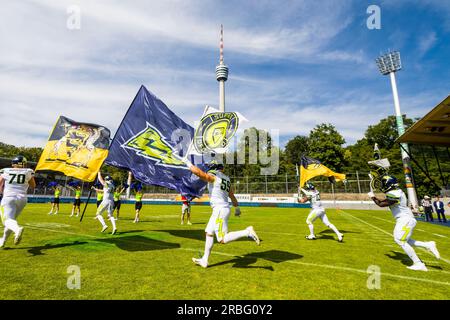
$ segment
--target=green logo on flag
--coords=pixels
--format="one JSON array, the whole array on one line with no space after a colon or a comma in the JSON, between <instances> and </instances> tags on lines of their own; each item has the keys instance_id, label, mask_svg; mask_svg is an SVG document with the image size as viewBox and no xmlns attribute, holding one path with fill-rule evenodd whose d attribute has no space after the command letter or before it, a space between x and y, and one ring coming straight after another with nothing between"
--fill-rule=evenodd
<instances>
[{"instance_id":1,"label":"green logo on flag","mask_svg":"<svg viewBox=\"0 0 450 320\"><path fill-rule=\"evenodd\" d=\"M219 148L226 148L230 140L234 135L238 127L239 119L236 113L232 112L216 112L208 114L200 120L200 124L197 129L194 136L194 146L197 152L202 153L209 151L214 151Z\"/></svg>"},{"instance_id":2,"label":"green logo on flag","mask_svg":"<svg viewBox=\"0 0 450 320\"><path fill-rule=\"evenodd\" d=\"M134 150L137 155L156 161L156 164L169 167L174 167L187 169L186 165L176 153L172 146L166 141L158 130L147 123L147 127L123 144L122 147Z\"/></svg>"}]
</instances>

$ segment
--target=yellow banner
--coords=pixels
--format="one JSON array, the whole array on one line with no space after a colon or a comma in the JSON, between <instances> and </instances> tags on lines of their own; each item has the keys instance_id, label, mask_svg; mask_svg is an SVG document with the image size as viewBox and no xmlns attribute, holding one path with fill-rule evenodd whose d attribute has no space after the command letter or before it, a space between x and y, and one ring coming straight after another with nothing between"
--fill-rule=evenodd
<instances>
[{"instance_id":1,"label":"yellow banner","mask_svg":"<svg viewBox=\"0 0 450 320\"><path fill-rule=\"evenodd\" d=\"M69 176L85 181L93 181L96 177L97 173L107 156L108 152L110 133L109 129L98 125L82 123L76 122L65 117L61 116L55 125L38 163L35 171L44 170L48 170L61 172Z\"/></svg>"},{"instance_id":2,"label":"yellow banner","mask_svg":"<svg viewBox=\"0 0 450 320\"><path fill-rule=\"evenodd\" d=\"M317 176L335 177L336 181L341 181L345 180L346 176L345 174L337 173L331 170L322 164L312 163L307 166L305 169L303 165L300 166L300 187L302 188L307 181Z\"/></svg>"}]
</instances>

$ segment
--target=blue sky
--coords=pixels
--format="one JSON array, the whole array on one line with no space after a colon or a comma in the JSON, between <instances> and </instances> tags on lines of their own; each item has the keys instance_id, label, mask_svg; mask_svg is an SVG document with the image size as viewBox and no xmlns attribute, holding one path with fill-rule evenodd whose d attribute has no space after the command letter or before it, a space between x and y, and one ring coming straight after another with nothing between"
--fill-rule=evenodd
<instances>
[{"instance_id":1,"label":"blue sky","mask_svg":"<svg viewBox=\"0 0 450 320\"><path fill-rule=\"evenodd\" d=\"M249 125L264 129L279 130L281 146L290 138L298 134L307 134L318 123L333 123L349 145L362 138L367 127L394 112L389 78L379 74L373 59L390 49L400 50L403 66L397 77L402 112L411 117L421 117L450 93L450 2L434 0L410 1L238 1L120 1L116 0L76 1L4 1L0 15L0 106L0 141L21 146L44 146L51 128L60 114L75 120L102 124L115 131L141 83L158 96L176 113L192 126L199 118L205 105L218 106L218 87L213 69L218 62L218 42L220 23L225 27L225 62L231 70L226 86L226 110L242 112L250 121ZM368 5L378 5L381 10L381 30L369 30L366 25ZM66 27L68 17L67 8L76 4L81 10L81 29L72 31Z\"/></svg>"}]
</instances>

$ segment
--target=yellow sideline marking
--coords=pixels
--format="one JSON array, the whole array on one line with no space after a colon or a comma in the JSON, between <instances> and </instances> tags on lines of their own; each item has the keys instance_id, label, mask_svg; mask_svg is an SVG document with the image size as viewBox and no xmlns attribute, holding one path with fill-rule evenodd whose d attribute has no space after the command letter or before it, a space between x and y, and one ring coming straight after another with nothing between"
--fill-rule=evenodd
<instances>
[{"instance_id":1,"label":"yellow sideline marking","mask_svg":"<svg viewBox=\"0 0 450 320\"><path fill-rule=\"evenodd\" d=\"M356 217L349 213L345 211L341 210L341 212L346 214L359 221L365 224L370 226L375 229L393 238L393 235L378 227L369 223L369 222L363 220ZM418 247L420 249L424 252L425 252L433 256L434 256L433 254L424 248ZM450 260L446 259L441 256L440 259L448 264L450 264Z\"/></svg>"},{"instance_id":2,"label":"yellow sideline marking","mask_svg":"<svg viewBox=\"0 0 450 320\"><path fill-rule=\"evenodd\" d=\"M271 259L270 261L290 263L300 265L316 267L332 269L344 271L348 271L366 274L367 276L367 270L358 269L354 268L339 266L335 266L323 264L310 263L297 261L287 261L275 259ZM397 278L407 280L418 281L437 284L441 285L450 286L450 282L445 282L421 278L406 276L399 275L388 273L380 273L380 275L388 277ZM79 236L83 236L100 239L104 239L106 237L100 237L86 234L82 234L71 232L56 230L45 228L36 227L28 226L28 228L35 229L45 230L47 231L59 233L74 234ZM230 257L241 258L245 258L243 256L227 253L214 251L212 254L220 255ZM126 242L141 243L145 245L145 243L143 242L133 240L121 239L120 237L116 237L115 240ZM176 250L180 250L192 252L198 252L202 249L186 248L175 248ZM154 244L155 246L172 248L173 247L162 245ZM436 271L441 273L450 273L445 271ZM246 257L251 257L251 254L244 256ZM257 256L254 257L258 258ZM434 271L436 270L429 270Z\"/></svg>"}]
</instances>

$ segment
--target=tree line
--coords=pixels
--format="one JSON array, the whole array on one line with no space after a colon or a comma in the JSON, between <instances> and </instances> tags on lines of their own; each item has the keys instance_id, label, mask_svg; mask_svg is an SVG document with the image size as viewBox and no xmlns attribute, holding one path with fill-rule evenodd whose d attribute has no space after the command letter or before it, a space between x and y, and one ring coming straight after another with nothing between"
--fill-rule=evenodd
<instances>
[{"instance_id":1,"label":"tree line","mask_svg":"<svg viewBox=\"0 0 450 320\"><path fill-rule=\"evenodd\" d=\"M296 175L296 164L300 164L301 156L305 155L318 160L334 171L342 173L353 173L358 171L364 174L370 171L367 162L373 159L373 147L376 142L379 147L383 158L388 158L391 164L390 173L396 176L404 187L404 178L400 147L395 141L398 136L395 116L390 116L381 120L377 124L369 126L365 132L364 137L353 144L345 146L345 139L332 124L326 123L319 124L310 131L309 135L298 135L289 140L283 148L273 146L272 138L267 131L253 127L246 131L239 142L236 150L227 155L228 158L234 158L234 164L225 164L225 169L230 176L241 177L256 177L261 175L261 169L268 163L250 163L250 146L249 135L250 131L259 138L264 137L263 142L257 145L258 151L264 151L270 156L272 152L277 152L279 160L278 175ZM440 163L436 160L450 159L448 148L436 148L428 146L409 146L416 162L411 163L415 185L419 197L438 194L441 187L449 189L450 164L448 160ZM38 162L43 149L38 147L18 147L0 142L0 157L11 158L18 154L24 155L28 161ZM127 181L127 172L104 164L102 170L112 176L114 180ZM409 128L415 120L403 116L405 128ZM244 163L237 161L242 155L246 155ZM425 169L429 174L424 173L421 169Z\"/></svg>"}]
</instances>

